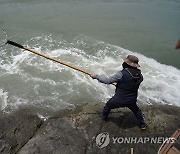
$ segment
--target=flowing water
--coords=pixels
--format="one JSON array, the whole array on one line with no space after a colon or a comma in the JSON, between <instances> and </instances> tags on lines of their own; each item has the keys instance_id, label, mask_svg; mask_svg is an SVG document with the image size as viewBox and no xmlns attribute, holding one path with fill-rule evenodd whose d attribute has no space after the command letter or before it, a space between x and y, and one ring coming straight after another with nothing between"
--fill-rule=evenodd
<instances>
[{"instance_id":1,"label":"flowing water","mask_svg":"<svg viewBox=\"0 0 180 154\"><path fill-rule=\"evenodd\" d=\"M135 54L140 60L141 69L144 76L144 80L140 87L139 92L138 103L147 104L168 104L180 106L180 99L179 95L180 91L180 52L174 50L174 46L180 35L180 0L158 0L154 1L130 0L110 0L54 0L50 1L44 0L0 0L0 24L6 31L11 40L24 45L57 59L80 68L91 73L104 74L108 76L113 74L120 69L124 58L129 54ZM106 102L114 93L114 86L101 84L82 73L71 69L65 66L50 61L28 52L9 45L0 48L0 109L9 112L20 107L26 107L30 108L39 115L47 116L61 109L70 109L76 106L84 103L99 102Z\"/></svg>"}]
</instances>

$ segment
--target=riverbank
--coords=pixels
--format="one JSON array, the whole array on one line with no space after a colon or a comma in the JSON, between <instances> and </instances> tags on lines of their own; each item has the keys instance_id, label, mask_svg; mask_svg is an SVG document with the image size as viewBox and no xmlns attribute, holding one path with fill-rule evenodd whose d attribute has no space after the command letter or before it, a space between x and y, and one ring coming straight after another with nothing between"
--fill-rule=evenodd
<instances>
[{"instance_id":1,"label":"riverbank","mask_svg":"<svg viewBox=\"0 0 180 154\"><path fill-rule=\"evenodd\" d=\"M152 143L149 141L142 143L142 141L137 143L133 142L129 143L123 143L119 139L132 137L140 139L149 138L157 138L170 137L176 129L180 128L180 107L164 105L140 106L148 126L145 131L141 131L138 126L137 120L129 110L125 108L113 110L107 122L101 121L98 115L104 104L100 103L91 103L77 108L76 110L64 110L56 113L50 118L44 121L36 115L31 114L30 110L26 109L22 109L10 114L0 113L0 153L5 154L12 154L16 153L21 154L29 154L33 153L46 154L52 153L57 154L61 153L66 154L72 153L82 154L86 153L90 154L97 153L118 153L126 154L130 153L130 148L133 148L135 154L152 153L156 153L161 145L162 140L157 143ZM97 134L108 132L110 141L106 147L102 148L97 147L96 142Z\"/></svg>"}]
</instances>

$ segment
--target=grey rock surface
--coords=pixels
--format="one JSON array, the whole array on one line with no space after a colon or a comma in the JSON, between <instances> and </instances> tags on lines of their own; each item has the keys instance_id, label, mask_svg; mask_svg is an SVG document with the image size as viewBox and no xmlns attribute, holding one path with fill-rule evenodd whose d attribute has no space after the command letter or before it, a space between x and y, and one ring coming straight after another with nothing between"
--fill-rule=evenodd
<instances>
[{"instance_id":1,"label":"grey rock surface","mask_svg":"<svg viewBox=\"0 0 180 154\"><path fill-rule=\"evenodd\" d=\"M17 111L10 114L0 114L0 153L2 154L6 154L15 153L31 139L34 135L37 130L38 130L42 123L41 119L38 116L34 115L33 115L25 110L21 110L23 111Z\"/></svg>"},{"instance_id":2,"label":"grey rock surface","mask_svg":"<svg viewBox=\"0 0 180 154\"><path fill-rule=\"evenodd\" d=\"M180 108L174 106L162 105L142 106L140 107L144 115L145 120L148 126L145 131L140 130L137 120L133 114L129 109L123 108L112 110L107 122L102 121L99 116L104 104L100 103L93 103L91 104L87 104L74 111L63 111L55 113L55 114L41 125L41 121L36 116L30 117L23 116L24 122L17 122L21 120L21 112L19 112L19 116L14 116L15 121L11 120L8 121L9 117L7 117L0 115L1 125L4 118L6 119L6 126L7 130L1 128L0 152L6 151L11 153L26 154L71 154L69 153L78 154L130 154L130 148L133 148L135 154L156 154L161 145L164 138L170 137L174 131L180 128ZM109 144L102 148L98 148L96 140L98 135L106 132L109 136ZM144 139L153 138L158 138L162 139L156 143L148 141L144 142ZM121 140L126 138L136 138L137 143L126 140L126 143ZM27 125L27 120L31 126ZM26 141L22 140L26 138ZM30 128L30 130L26 129Z\"/></svg>"}]
</instances>

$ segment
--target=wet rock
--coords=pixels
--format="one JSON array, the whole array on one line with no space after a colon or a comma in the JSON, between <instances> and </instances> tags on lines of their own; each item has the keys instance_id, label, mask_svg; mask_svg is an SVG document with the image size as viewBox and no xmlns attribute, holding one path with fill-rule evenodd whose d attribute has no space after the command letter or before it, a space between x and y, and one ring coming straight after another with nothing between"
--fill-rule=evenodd
<instances>
[{"instance_id":1,"label":"wet rock","mask_svg":"<svg viewBox=\"0 0 180 154\"><path fill-rule=\"evenodd\" d=\"M10 114L4 113L0 113L0 153L2 154L6 154L15 153L26 144L29 140L39 128L42 122L40 118L38 118L38 116L30 114L29 112L25 110L20 110L22 111L17 111Z\"/></svg>"},{"instance_id":2,"label":"wet rock","mask_svg":"<svg viewBox=\"0 0 180 154\"><path fill-rule=\"evenodd\" d=\"M155 154L158 150L162 143L163 138L170 137L176 129L180 128L180 108L178 107L164 105L142 106L141 109L144 114L145 119L148 126L145 131L141 131L138 126L138 123L135 117L131 111L125 108L118 109L112 110L112 111L107 122L101 121L98 114L102 109L104 104L98 103L92 103L84 106L76 112L67 113L62 117L62 112L58 113L53 117L47 120L36 133L33 138L30 139L28 143L21 148L18 153L23 154L30 154L34 153L45 154L53 153L54 154L67 154L72 153L83 154L87 153L88 154L107 154L111 153L124 154L130 154L130 148L134 148L134 153L142 154L146 153L150 153ZM102 133L106 134L106 138L101 138L101 140L98 140L97 136ZM153 142L149 141L144 142L145 139L148 140L152 138L155 140L159 137L160 141ZM102 146L97 147L97 143L101 144L105 143L106 141L106 146L102 147ZM130 138L136 140L136 143L128 140ZM126 137L126 141L122 142ZM109 142L106 140L109 139Z\"/></svg>"},{"instance_id":3,"label":"wet rock","mask_svg":"<svg viewBox=\"0 0 180 154\"><path fill-rule=\"evenodd\" d=\"M86 149L86 140L83 133L81 131L74 127L72 125L66 118L60 118L56 119L51 119L41 127L41 128L31 140L19 151L19 154L27 154L31 153L48 154L52 153L57 154L55 153L70 154L68 153L78 154L85 153Z\"/></svg>"}]
</instances>

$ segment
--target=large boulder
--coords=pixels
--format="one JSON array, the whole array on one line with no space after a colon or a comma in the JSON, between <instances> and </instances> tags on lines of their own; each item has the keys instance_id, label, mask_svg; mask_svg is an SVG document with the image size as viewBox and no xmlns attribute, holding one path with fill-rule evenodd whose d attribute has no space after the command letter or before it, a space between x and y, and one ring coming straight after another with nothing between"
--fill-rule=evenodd
<instances>
[{"instance_id":1,"label":"large boulder","mask_svg":"<svg viewBox=\"0 0 180 154\"><path fill-rule=\"evenodd\" d=\"M111 153L116 154L129 154L132 147L134 152L140 154L149 153L156 154L164 139L171 136L176 129L180 128L180 108L178 107L163 105L142 106L140 107L144 115L145 119L148 126L145 131L141 131L138 126L138 123L135 117L131 111L125 108L117 109L112 111L107 122L102 121L99 117L98 113L102 110L104 104L98 103L91 103L93 104L88 104L78 109L78 112L65 113L57 113L52 117L42 124L41 128L37 131L33 138L31 138L27 144L19 150L19 154L30 154L34 153L39 154L47 154L51 153L56 154L67 154L71 153L76 154L98 154L107 154ZM131 141L127 139L132 139ZM153 142L150 140L153 139Z\"/></svg>"},{"instance_id":2,"label":"large boulder","mask_svg":"<svg viewBox=\"0 0 180 154\"><path fill-rule=\"evenodd\" d=\"M31 139L34 135L37 130L38 130L42 123L42 120L37 116L30 113L29 111L25 110L20 110L15 112L9 113L0 113L0 153L2 154L6 154L15 153Z\"/></svg>"}]
</instances>

